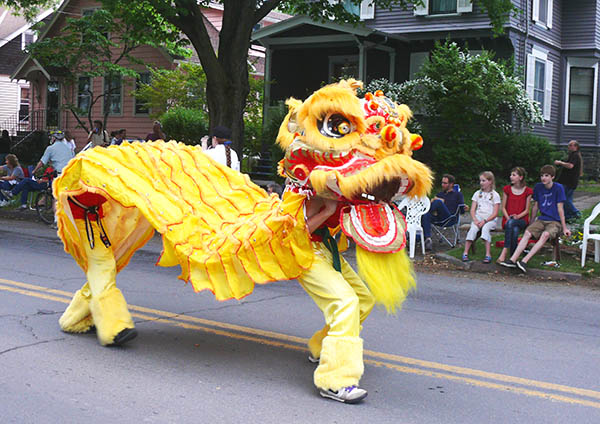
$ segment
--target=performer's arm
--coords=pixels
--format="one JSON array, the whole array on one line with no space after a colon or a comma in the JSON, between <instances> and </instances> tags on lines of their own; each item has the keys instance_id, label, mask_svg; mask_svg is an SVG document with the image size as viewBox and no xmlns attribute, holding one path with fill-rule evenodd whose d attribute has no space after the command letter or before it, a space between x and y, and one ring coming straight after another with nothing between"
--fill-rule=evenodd
<instances>
[{"instance_id":1,"label":"performer's arm","mask_svg":"<svg viewBox=\"0 0 600 424\"><path fill-rule=\"evenodd\" d=\"M310 233L312 233L317 229L336 211L338 202L335 200L314 197L306 201L306 224Z\"/></svg>"}]
</instances>

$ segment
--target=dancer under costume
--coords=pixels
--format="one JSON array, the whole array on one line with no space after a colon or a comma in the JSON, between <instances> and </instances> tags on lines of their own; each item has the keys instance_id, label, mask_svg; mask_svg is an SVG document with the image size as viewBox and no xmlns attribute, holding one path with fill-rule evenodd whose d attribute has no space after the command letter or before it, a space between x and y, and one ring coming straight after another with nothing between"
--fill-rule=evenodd
<instances>
[{"instance_id":1,"label":"dancer under costume","mask_svg":"<svg viewBox=\"0 0 600 424\"><path fill-rule=\"evenodd\" d=\"M116 275L157 230L162 235L163 247L158 266L181 266L180 279L190 282L195 291L210 290L218 300L239 299L251 294L255 284L296 278L324 313L325 326L309 339L310 358L320 361L313 378L322 396L349 403L361 401L367 392L357 386L363 371L361 324L377 302L393 313L416 283L405 251L404 218L390 201L401 195L423 196L432 188L429 168L412 159L412 150L422 146L421 138L405 130L411 111L377 92L359 100L354 91L361 83L349 80L321 88L305 101L288 100L289 112L280 129L277 141L286 153L279 170L288 179L283 199L254 185L247 176L218 163L203 153L200 147L161 141L97 148L84 152L72 160L52 186L57 200L58 232L66 248L86 273L87 283L77 292L59 322L63 331L77 333L95 327L101 345L120 345L137 335L124 297L116 285ZM340 255L329 229L338 227L357 244L358 275Z\"/></svg>"}]
</instances>

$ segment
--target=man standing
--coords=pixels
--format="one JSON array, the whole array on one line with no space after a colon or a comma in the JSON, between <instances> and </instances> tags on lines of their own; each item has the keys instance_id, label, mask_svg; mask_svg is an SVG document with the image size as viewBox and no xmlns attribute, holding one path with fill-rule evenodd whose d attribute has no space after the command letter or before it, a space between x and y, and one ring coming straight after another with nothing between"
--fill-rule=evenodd
<instances>
[{"instance_id":1,"label":"man standing","mask_svg":"<svg viewBox=\"0 0 600 424\"><path fill-rule=\"evenodd\" d=\"M470 208L465 204L463 194L459 191L454 191L455 176L448 174L444 174L441 181L442 191L437 194L432 200L430 210L422 216L421 221L425 239L425 247L428 251L432 249L431 231L431 223L438 224L444 223L447 225L455 225L455 219L450 217L455 216L458 208L461 208L460 213L462 214Z\"/></svg>"},{"instance_id":2,"label":"man standing","mask_svg":"<svg viewBox=\"0 0 600 424\"><path fill-rule=\"evenodd\" d=\"M564 205L564 212L566 220L577 219L582 215L573 203L573 196L578 184L579 179L582 174L583 164L579 144L576 140L571 140L568 144L568 150L569 154L566 161L555 160L555 165L564 167L557 182L558 182L564 186L566 199Z\"/></svg>"}]
</instances>

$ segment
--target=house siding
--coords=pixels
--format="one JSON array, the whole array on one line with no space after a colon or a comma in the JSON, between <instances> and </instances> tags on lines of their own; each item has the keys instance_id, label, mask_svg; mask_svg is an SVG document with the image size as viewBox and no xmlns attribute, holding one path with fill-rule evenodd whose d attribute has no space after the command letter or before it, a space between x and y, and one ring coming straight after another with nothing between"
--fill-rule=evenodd
<instances>
[{"instance_id":1,"label":"house siding","mask_svg":"<svg viewBox=\"0 0 600 424\"><path fill-rule=\"evenodd\" d=\"M597 24L598 17L596 0L570 0L564 3L563 8L562 47L564 49L598 48L600 41Z\"/></svg>"},{"instance_id":2,"label":"house siding","mask_svg":"<svg viewBox=\"0 0 600 424\"><path fill-rule=\"evenodd\" d=\"M21 36L19 35L9 42L0 48L0 75L11 75L12 73L17 67L21 61L25 59L26 55L21 49Z\"/></svg>"},{"instance_id":3,"label":"house siding","mask_svg":"<svg viewBox=\"0 0 600 424\"><path fill-rule=\"evenodd\" d=\"M19 105L19 86L16 82L12 82L7 76L0 76L0 125L4 123L7 119L13 118L18 111Z\"/></svg>"},{"instance_id":4,"label":"house siding","mask_svg":"<svg viewBox=\"0 0 600 424\"><path fill-rule=\"evenodd\" d=\"M452 31L482 29L489 30L491 27L490 21L486 14L476 5L473 6L473 12L459 15L445 16L415 16L411 4L405 9L396 5L390 10L377 8L375 14L375 18L368 21L368 26L378 30L394 34L400 33L410 38L410 34L437 33L446 34Z\"/></svg>"}]
</instances>

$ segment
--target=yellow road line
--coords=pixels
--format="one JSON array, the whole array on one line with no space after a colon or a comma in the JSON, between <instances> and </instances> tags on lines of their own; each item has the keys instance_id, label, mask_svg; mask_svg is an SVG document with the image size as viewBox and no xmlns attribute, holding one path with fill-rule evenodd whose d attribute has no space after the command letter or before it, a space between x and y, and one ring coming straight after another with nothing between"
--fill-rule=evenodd
<instances>
[{"instance_id":1,"label":"yellow road line","mask_svg":"<svg viewBox=\"0 0 600 424\"><path fill-rule=\"evenodd\" d=\"M305 346L307 339L253 328L230 324L153 309L132 305L128 305L133 312L132 316L140 319L160 322L188 329L199 330L220 336L264 344L276 347L302 351L306 350ZM600 392L596 391L489 372L473 369L454 366L374 351L364 350L365 355L390 361L404 363L415 366L429 368L476 377L496 380L503 382L516 384L600 399ZM456 381L475 386L506 391L563 402L588 406L600 409L600 403L598 402L502 384L461 376L416 368L407 367L396 364L366 358L365 363L380 367L386 367L400 372ZM73 293L9 280L0 279L0 290L36 297L68 304ZM233 330L248 334L233 333L224 330ZM161 318L139 312L151 313ZM65 297L57 297L52 294L57 294ZM292 342L300 345L285 343ZM259 338L253 336L269 337Z\"/></svg>"}]
</instances>

